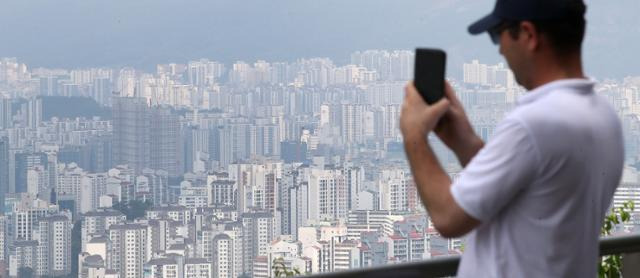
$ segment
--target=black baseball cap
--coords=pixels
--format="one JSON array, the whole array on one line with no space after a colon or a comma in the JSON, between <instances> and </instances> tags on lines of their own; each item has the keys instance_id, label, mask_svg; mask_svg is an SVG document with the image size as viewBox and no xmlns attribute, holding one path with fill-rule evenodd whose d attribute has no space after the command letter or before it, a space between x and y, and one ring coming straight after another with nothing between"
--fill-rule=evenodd
<instances>
[{"instance_id":1,"label":"black baseball cap","mask_svg":"<svg viewBox=\"0 0 640 278\"><path fill-rule=\"evenodd\" d=\"M571 17L583 17L586 10L586 6L582 0L497 0L496 4L492 13L471 24L468 28L469 33L475 35L480 34L497 26L506 20L511 21L538 20L550 20Z\"/></svg>"}]
</instances>

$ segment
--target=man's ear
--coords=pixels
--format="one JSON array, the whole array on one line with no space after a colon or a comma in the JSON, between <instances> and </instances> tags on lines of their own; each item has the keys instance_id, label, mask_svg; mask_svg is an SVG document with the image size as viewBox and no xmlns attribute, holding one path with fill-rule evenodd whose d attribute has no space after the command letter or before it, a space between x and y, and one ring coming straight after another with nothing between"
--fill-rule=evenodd
<instances>
[{"instance_id":1,"label":"man's ear","mask_svg":"<svg viewBox=\"0 0 640 278\"><path fill-rule=\"evenodd\" d=\"M525 47L530 51L534 51L538 49L540 44L540 35L537 30L535 26L532 22L528 21L524 21L520 23L520 39L524 39Z\"/></svg>"}]
</instances>

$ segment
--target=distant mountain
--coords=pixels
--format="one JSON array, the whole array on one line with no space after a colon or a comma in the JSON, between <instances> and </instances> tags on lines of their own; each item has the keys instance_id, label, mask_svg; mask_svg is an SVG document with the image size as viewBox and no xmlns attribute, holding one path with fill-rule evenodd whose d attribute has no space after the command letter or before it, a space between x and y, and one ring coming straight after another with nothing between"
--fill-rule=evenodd
<instances>
[{"instance_id":1,"label":"distant mountain","mask_svg":"<svg viewBox=\"0 0 640 278\"><path fill-rule=\"evenodd\" d=\"M486 36L472 37L466 33L466 26L492 9L494 1L488 0L463 1L459 0L209 0L138 0L134 1L122 0L105 1L95 0L32 0L28 1L3 1L0 5L0 56L15 56L32 66L60 67L127 66L150 70L158 63L179 62L205 57L229 63L238 60L250 62L260 59L272 61L289 61L304 57L331 57L339 63L347 63L350 52L368 49L412 49L417 46L433 46L445 48L450 55L449 74L459 77L461 62L476 58L489 63L501 61L497 48L491 44ZM591 0L588 14L589 27L585 50L588 72L600 77L619 77L639 74L640 55L636 52L640 47L640 19L637 15L640 1L633 0L601 1Z\"/></svg>"},{"instance_id":2,"label":"distant mountain","mask_svg":"<svg viewBox=\"0 0 640 278\"><path fill-rule=\"evenodd\" d=\"M44 96L42 105L43 113L43 120L49 120L53 117L57 117L59 119L67 118L72 119L79 117L91 118L97 116L104 120L111 120L111 111L109 108L101 106L93 99L84 97L72 97L50 96Z\"/></svg>"}]
</instances>

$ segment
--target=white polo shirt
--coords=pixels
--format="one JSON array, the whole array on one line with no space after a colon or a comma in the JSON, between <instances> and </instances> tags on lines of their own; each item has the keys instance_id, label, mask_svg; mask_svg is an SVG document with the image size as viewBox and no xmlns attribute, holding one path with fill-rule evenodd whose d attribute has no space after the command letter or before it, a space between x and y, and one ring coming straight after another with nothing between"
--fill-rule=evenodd
<instances>
[{"instance_id":1,"label":"white polo shirt","mask_svg":"<svg viewBox=\"0 0 640 278\"><path fill-rule=\"evenodd\" d=\"M571 79L552 82L539 87L520 98L517 106L498 126L492 138L469 163L451 189L455 201L467 213L482 222L469 236L458 272L458 277L593 277L597 276L598 244L600 228L622 174L624 154L621 124L614 110L604 98L594 93L594 82L584 79Z\"/></svg>"}]
</instances>

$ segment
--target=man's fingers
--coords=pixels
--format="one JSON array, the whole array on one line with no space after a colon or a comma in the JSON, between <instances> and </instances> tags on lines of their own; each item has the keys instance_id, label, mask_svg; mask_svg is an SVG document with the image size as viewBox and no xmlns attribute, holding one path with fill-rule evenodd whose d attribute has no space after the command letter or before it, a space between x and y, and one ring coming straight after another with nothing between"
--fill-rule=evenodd
<instances>
[{"instance_id":1,"label":"man's fingers","mask_svg":"<svg viewBox=\"0 0 640 278\"><path fill-rule=\"evenodd\" d=\"M440 118L448 111L451 104L449 100L445 98L442 98L437 102L430 106L429 109L433 114L432 116L439 119Z\"/></svg>"},{"instance_id":2,"label":"man's fingers","mask_svg":"<svg viewBox=\"0 0 640 278\"><path fill-rule=\"evenodd\" d=\"M416 98L421 97L419 93L415 87L413 82L409 82L405 87L405 98L412 101L415 101Z\"/></svg>"},{"instance_id":3,"label":"man's fingers","mask_svg":"<svg viewBox=\"0 0 640 278\"><path fill-rule=\"evenodd\" d=\"M452 105L461 107L461 105L455 93L455 92L449 83L445 79L445 96L451 101Z\"/></svg>"}]
</instances>

